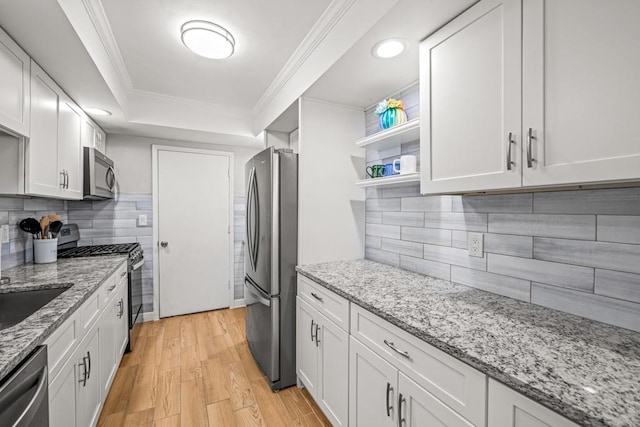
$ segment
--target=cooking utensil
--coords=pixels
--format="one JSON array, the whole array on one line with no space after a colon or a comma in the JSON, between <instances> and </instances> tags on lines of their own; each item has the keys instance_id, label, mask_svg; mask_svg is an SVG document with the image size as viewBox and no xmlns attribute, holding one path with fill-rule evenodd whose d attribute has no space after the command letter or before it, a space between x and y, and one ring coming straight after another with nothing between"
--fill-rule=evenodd
<instances>
[{"instance_id":1,"label":"cooking utensil","mask_svg":"<svg viewBox=\"0 0 640 427\"><path fill-rule=\"evenodd\" d=\"M27 218L20 221L19 225L20 229L35 236L36 235L42 231L40 223L35 219L33 218Z\"/></svg>"},{"instance_id":2,"label":"cooking utensil","mask_svg":"<svg viewBox=\"0 0 640 427\"><path fill-rule=\"evenodd\" d=\"M40 221L40 225L42 230L42 239L47 239L48 237L48 232L49 220L48 216L43 216Z\"/></svg>"},{"instance_id":3,"label":"cooking utensil","mask_svg":"<svg viewBox=\"0 0 640 427\"><path fill-rule=\"evenodd\" d=\"M56 238L59 233L60 232L63 225L62 221L57 220L52 222L49 225L49 230L51 234L52 238Z\"/></svg>"}]
</instances>

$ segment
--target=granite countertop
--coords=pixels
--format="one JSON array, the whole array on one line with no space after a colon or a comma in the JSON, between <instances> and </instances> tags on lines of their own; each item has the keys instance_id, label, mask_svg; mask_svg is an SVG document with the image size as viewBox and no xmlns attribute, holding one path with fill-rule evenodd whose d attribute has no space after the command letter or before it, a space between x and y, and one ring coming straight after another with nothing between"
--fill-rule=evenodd
<instances>
[{"instance_id":1,"label":"granite countertop","mask_svg":"<svg viewBox=\"0 0 640 427\"><path fill-rule=\"evenodd\" d=\"M300 273L408 332L581 425L590 426L640 426L640 333L608 325L460 285L367 260L356 260L301 266L297 268Z\"/></svg>"},{"instance_id":2,"label":"granite countertop","mask_svg":"<svg viewBox=\"0 0 640 427\"><path fill-rule=\"evenodd\" d=\"M58 288L69 288L64 292L21 322L9 328L0 331L0 380L12 370L30 353L41 344L99 288L101 284L123 264L127 262L127 256L102 256L84 258L62 259L50 264L26 264L2 271L3 276L12 279L10 284L0 286L0 293Z\"/></svg>"}]
</instances>

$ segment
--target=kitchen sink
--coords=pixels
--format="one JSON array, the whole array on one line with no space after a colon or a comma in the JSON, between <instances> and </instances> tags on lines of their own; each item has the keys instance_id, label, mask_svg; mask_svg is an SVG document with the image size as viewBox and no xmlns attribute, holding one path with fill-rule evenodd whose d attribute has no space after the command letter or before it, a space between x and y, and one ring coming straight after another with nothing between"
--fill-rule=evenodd
<instances>
[{"instance_id":1,"label":"kitchen sink","mask_svg":"<svg viewBox=\"0 0 640 427\"><path fill-rule=\"evenodd\" d=\"M68 289L70 286L57 288L7 293L0 293L0 330L6 329L20 322L25 319Z\"/></svg>"}]
</instances>

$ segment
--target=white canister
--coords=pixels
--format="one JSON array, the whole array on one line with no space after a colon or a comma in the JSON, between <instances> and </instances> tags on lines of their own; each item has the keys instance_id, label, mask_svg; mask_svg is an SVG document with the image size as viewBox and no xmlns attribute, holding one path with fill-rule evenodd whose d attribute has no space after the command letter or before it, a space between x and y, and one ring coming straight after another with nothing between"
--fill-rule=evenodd
<instances>
[{"instance_id":1,"label":"white canister","mask_svg":"<svg viewBox=\"0 0 640 427\"><path fill-rule=\"evenodd\" d=\"M57 261L57 251L58 239L56 238L54 239L36 239L33 241L34 247L34 262L38 264L48 263L52 263Z\"/></svg>"},{"instance_id":2,"label":"white canister","mask_svg":"<svg viewBox=\"0 0 640 427\"><path fill-rule=\"evenodd\" d=\"M406 174L417 173L417 160L416 156L412 155L404 155L399 158L393 161L393 168L394 172L399 173L402 175ZM395 166L399 163L399 167Z\"/></svg>"}]
</instances>

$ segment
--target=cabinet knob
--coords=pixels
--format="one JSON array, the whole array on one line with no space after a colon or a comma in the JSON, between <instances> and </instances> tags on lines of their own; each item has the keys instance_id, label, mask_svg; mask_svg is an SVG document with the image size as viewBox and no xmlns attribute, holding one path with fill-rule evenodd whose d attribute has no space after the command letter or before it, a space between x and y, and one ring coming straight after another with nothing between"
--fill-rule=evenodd
<instances>
[{"instance_id":1,"label":"cabinet knob","mask_svg":"<svg viewBox=\"0 0 640 427\"><path fill-rule=\"evenodd\" d=\"M160 243L161 247L166 248L168 246L168 242L166 241L161 241Z\"/></svg>"}]
</instances>

